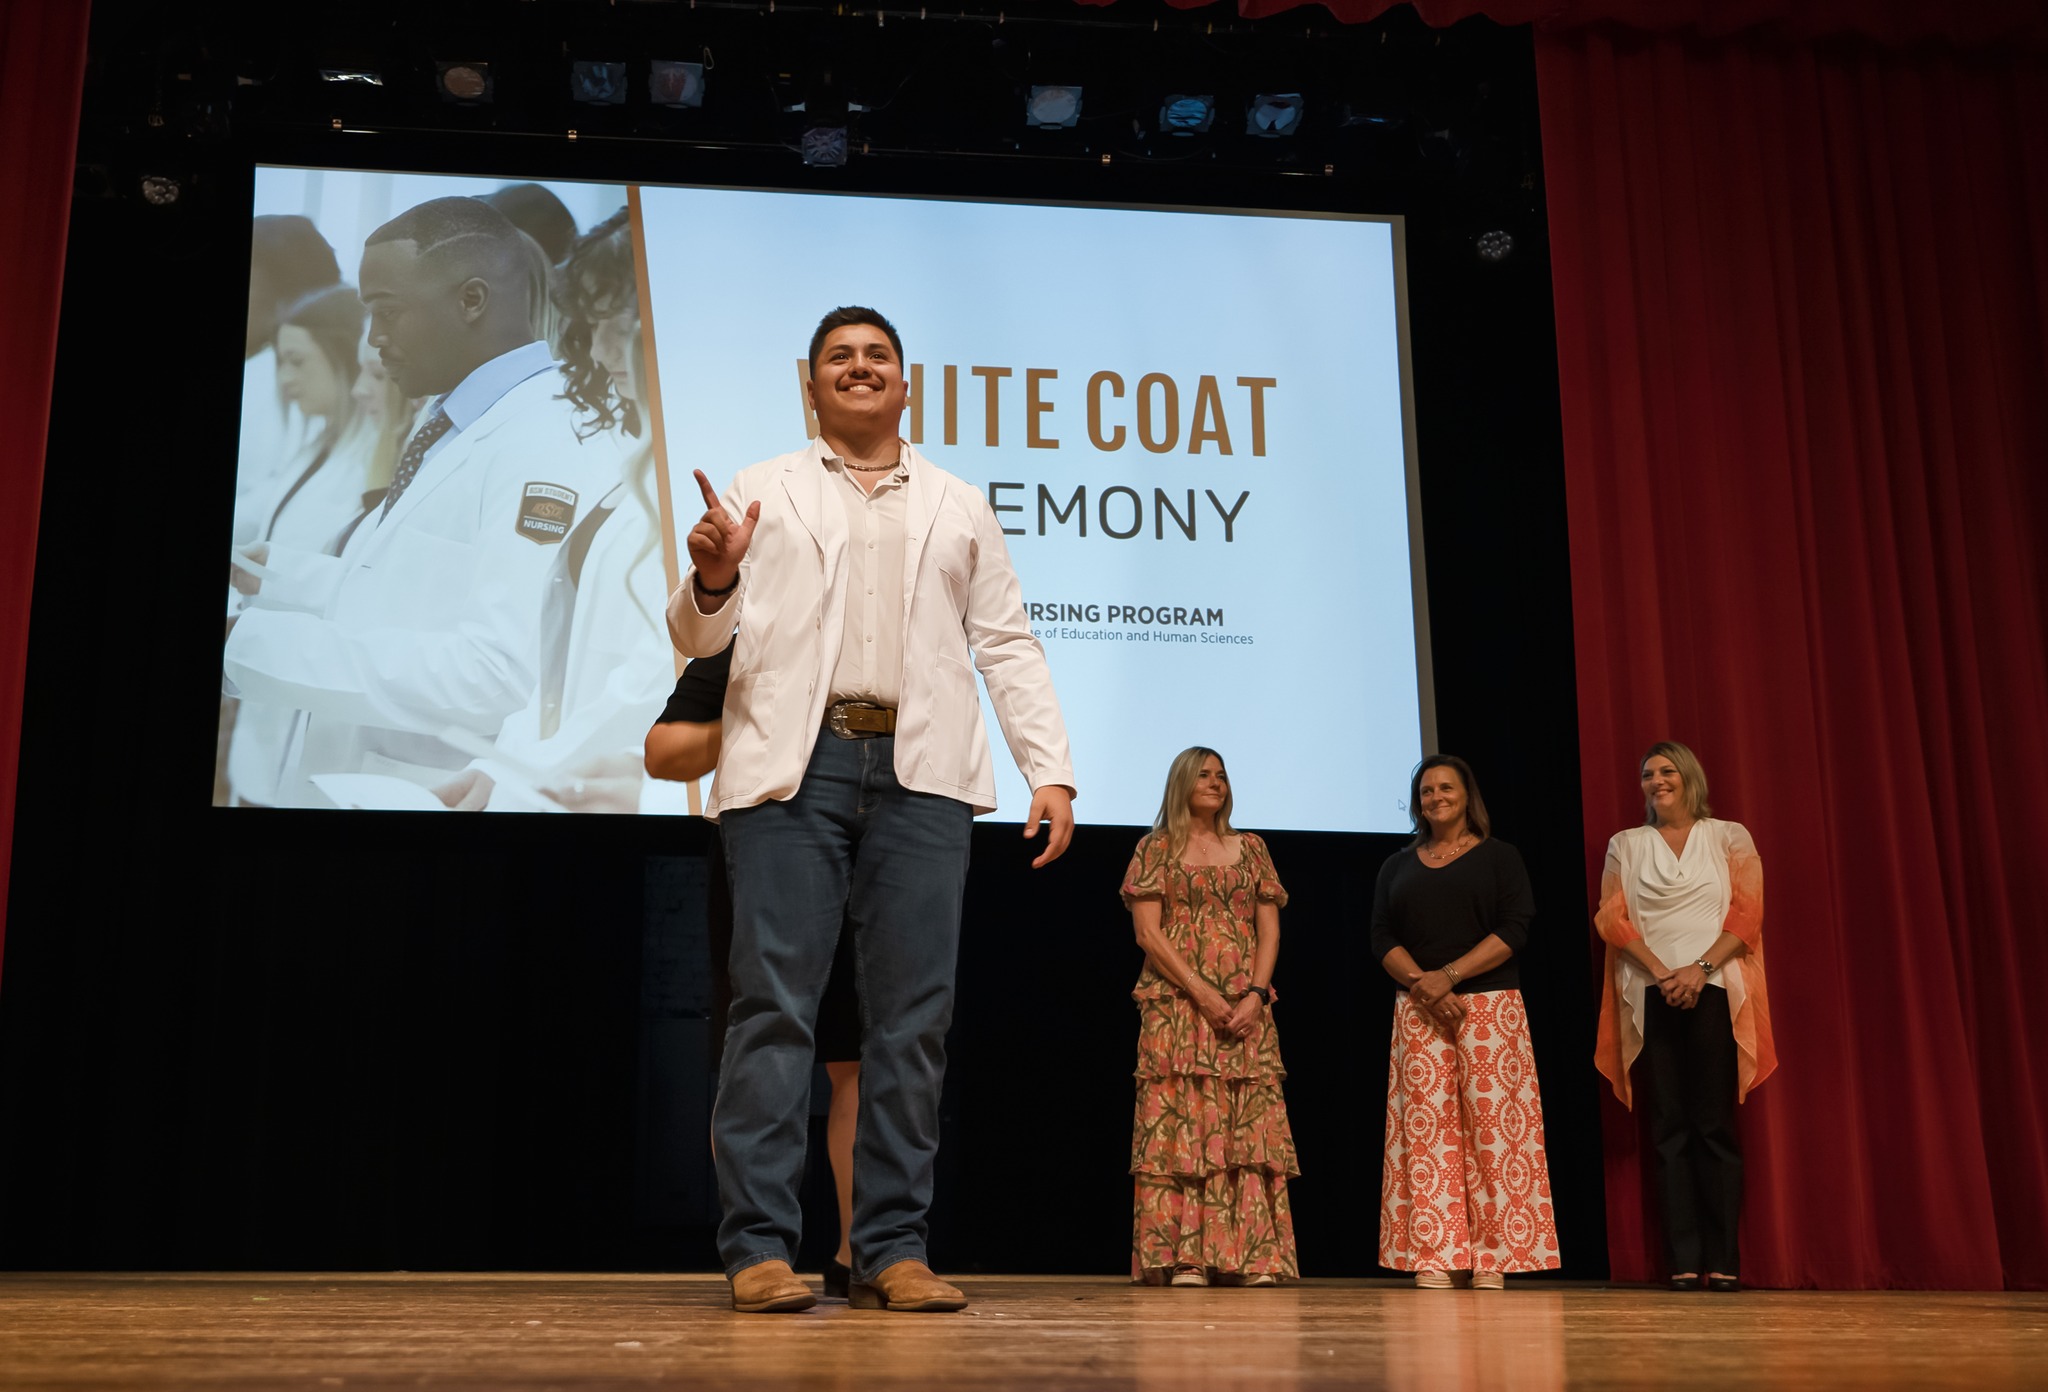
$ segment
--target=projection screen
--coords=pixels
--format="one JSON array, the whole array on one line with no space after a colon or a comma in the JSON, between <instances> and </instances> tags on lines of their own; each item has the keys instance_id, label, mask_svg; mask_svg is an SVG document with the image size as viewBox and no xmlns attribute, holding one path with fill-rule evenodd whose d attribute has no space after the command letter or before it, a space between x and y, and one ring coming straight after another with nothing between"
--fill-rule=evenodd
<instances>
[{"instance_id":1,"label":"projection screen","mask_svg":"<svg viewBox=\"0 0 2048 1392\"><path fill-rule=\"evenodd\" d=\"M1201 743L1228 759L1241 821L1267 829L1405 831L1407 778L1433 733L1414 459L1401 220L1377 217L556 182L365 171L259 167L215 802L231 805L417 810L698 812L707 788L645 778L639 750L681 672L661 615L686 559L677 548L704 508L693 470L722 491L744 465L801 448L817 429L805 396L807 342L821 315L839 305L873 306L901 331L910 390L904 438L986 498L1014 564L1068 722L1083 822L1149 825L1173 754ZM390 222L445 197L489 198L530 232L523 259L457 240L433 252L434 284L393 282ZM523 313L530 342L450 382L420 297L478 295L474 324ZM1021 817L1029 798L988 712L1001 819Z\"/></svg>"}]
</instances>

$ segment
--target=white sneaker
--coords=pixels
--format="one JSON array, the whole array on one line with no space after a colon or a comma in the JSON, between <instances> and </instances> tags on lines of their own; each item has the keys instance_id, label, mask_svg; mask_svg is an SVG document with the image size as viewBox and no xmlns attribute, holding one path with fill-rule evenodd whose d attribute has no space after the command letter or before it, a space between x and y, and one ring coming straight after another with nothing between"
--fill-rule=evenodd
<instances>
[{"instance_id":1,"label":"white sneaker","mask_svg":"<svg viewBox=\"0 0 2048 1392\"><path fill-rule=\"evenodd\" d=\"M1206 1269L1194 1266L1182 1266L1174 1269L1170 1277L1169 1284L1176 1287L1205 1287L1210 1284Z\"/></svg>"}]
</instances>

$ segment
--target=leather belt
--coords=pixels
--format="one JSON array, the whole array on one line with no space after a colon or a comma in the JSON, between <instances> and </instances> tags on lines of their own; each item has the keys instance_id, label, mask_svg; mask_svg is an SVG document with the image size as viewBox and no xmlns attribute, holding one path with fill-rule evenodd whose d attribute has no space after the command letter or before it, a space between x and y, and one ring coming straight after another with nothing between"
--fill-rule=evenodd
<instances>
[{"instance_id":1,"label":"leather belt","mask_svg":"<svg viewBox=\"0 0 2048 1392\"><path fill-rule=\"evenodd\" d=\"M824 728L840 739L860 739L893 734L896 727L897 710L872 703L854 701L837 701L826 707Z\"/></svg>"}]
</instances>

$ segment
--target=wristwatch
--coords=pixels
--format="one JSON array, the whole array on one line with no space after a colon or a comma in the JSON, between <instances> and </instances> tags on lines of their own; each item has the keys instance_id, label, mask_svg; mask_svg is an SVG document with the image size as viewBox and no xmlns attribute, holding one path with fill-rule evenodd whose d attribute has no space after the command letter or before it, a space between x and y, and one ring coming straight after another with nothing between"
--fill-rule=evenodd
<instances>
[{"instance_id":1,"label":"wristwatch","mask_svg":"<svg viewBox=\"0 0 2048 1392\"><path fill-rule=\"evenodd\" d=\"M1253 984L1248 987L1247 994L1258 996L1265 1007L1270 1007L1276 994L1270 987Z\"/></svg>"},{"instance_id":2,"label":"wristwatch","mask_svg":"<svg viewBox=\"0 0 2048 1392\"><path fill-rule=\"evenodd\" d=\"M1700 968L1706 975L1711 976L1717 971L1718 967L1703 957L1695 960L1694 965Z\"/></svg>"}]
</instances>

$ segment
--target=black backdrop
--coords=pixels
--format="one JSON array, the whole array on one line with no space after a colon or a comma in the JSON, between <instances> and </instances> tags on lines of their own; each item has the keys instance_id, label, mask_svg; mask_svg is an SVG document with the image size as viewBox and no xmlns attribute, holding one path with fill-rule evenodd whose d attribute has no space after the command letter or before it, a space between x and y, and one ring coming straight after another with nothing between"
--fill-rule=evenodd
<instances>
[{"instance_id":1,"label":"black backdrop","mask_svg":"<svg viewBox=\"0 0 2048 1392\"><path fill-rule=\"evenodd\" d=\"M1536 1041L1566 1276L1606 1274L1563 493L1550 284L1537 216L1505 263L1473 256L1473 209L1454 187L1394 169L1318 179L1169 165L895 160L822 173L773 154L422 132L412 136L235 139L195 165L200 197L173 211L92 198L74 206L38 567L6 967L0 986L0 1263L17 1268L713 1268L703 1181L701 1041L663 970L690 941L672 908L706 834L699 823L656 819L386 816L210 809L221 569L232 490L251 162L334 163L545 177L665 180L1405 213L1439 743L1476 764L1500 835L1523 848L1541 911L1522 970ZM1129 1258L1128 1137L1137 953L1114 892L1137 831L1084 825L1062 863L1031 873L1013 826L976 830L932 1245L949 1270L1121 1271ZM1305 1274L1373 1273L1391 988L1364 946L1372 876L1396 838L1276 833L1269 840L1292 895L1277 981L1289 1101L1304 1171L1293 1192ZM1496 31L1464 53L1534 139L1533 75L1526 31ZM1218 711L1210 741L1229 755L1235 724L1274 718L1293 672L1273 654L1273 708ZM829 1242L830 1207L819 1184L807 1253ZM1342 780L1340 765L1294 772Z\"/></svg>"}]
</instances>

